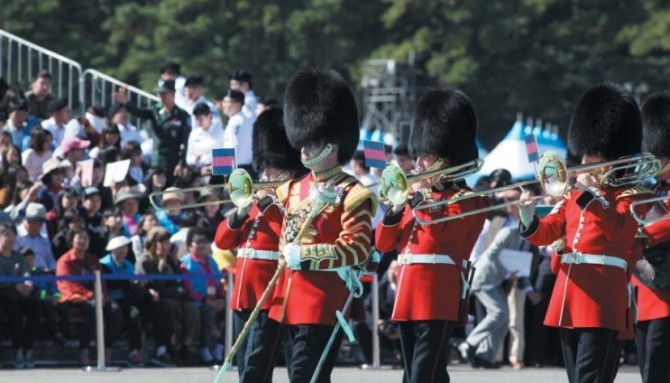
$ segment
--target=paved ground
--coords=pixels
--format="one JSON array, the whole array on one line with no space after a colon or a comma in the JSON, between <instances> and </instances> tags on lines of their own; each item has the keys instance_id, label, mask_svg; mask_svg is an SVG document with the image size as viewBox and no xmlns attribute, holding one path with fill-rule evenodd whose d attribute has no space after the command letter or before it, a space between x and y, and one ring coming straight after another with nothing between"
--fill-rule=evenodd
<instances>
[{"instance_id":1,"label":"paved ground","mask_svg":"<svg viewBox=\"0 0 670 383\"><path fill-rule=\"evenodd\" d=\"M0 370L0 383L37 383L41 382L58 383L131 383L212 383L216 376L216 371L203 368L143 369L125 369L119 372L84 372L80 369L44 369L40 368L32 370ZM567 381L564 370L553 368L536 369L532 368L515 371L507 367L497 370L474 370L465 365L449 366L451 382L484 383L520 383L524 382L535 383L563 383ZM333 383L345 382L370 383L376 383L380 382L389 383L401 382L402 370L383 370L375 371L341 367L336 368L332 376ZM616 380L617 383L624 383L641 382L637 369L632 367L623 367L620 371ZM287 383L288 379L285 368L280 368L275 371L273 383ZM226 373L221 383L232 383L238 381L236 371L231 371Z\"/></svg>"}]
</instances>

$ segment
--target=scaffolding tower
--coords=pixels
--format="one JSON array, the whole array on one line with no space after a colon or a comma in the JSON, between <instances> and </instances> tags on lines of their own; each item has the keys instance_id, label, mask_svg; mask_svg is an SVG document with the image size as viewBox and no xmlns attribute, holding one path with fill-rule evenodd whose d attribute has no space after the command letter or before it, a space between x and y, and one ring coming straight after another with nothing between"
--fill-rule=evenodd
<instances>
[{"instance_id":1,"label":"scaffolding tower","mask_svg":"<svg viewBox=\"0 0 670 383\"><path fill-rule=\"evenodd\" d=\"M413 60L411 55L407 63L402 63L389 59L377 59L367 60L364 64L362 80L364 115L363 127L381 129L385 134L392 133L396 143L407 143L409 137L413 107L415 103L416 92Z\"/></svg>"}]
</instances>

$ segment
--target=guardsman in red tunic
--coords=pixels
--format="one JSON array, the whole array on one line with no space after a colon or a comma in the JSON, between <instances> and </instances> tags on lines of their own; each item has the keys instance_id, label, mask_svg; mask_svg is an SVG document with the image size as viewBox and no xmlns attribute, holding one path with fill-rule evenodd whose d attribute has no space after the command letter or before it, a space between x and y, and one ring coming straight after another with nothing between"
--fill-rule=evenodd
<instances>
[{"instance_id":1,"label":"guardsman in red tunic","mask_svg":"<svg viewBox=\"0 0 670 383\"><path fill-rule=\"evenodd\" d=\"M292 146L301 149L301 161L311 172L301 179L290 182L277 189L277 196L286 208L280 241L280 248L288 266L277 283L269 317L285 325L293 348L288 369L291 383L310 382L336 323L336 310L342 310L351 292L346 281L351 267L364 265L370 252L371 220L376 208L376 199L372 192L342 171L341 165L350 161L356 149L359 135L358 115L353 95L343 78L334 71L308 70L297 74L288 85L284 97L285 122L288 139ZM319 374L318 382L329 382L341 341L339 333ZM336 191L338 202L330 201L311 222L305 218L312 213L320 188ZM309 223L306 233L295 243L296 238L305 222Z\"/></svg>"},{"instance_id":2,"label":"guardsman in red tunic","mask_svg":"<svg viewBox=\"0 0 670 383\"><path fill-rule=\"evenodd\" d=\"M279 240L283 218L283 205L271 195L262 196L260 191L258 200L247 207L240 208L218 227L215 238L216 247L223 249L238 248L234 288L230 304L234 314L234 323L237 332L241 331L277 268L279 256ZM270 109L259 115L253 126L253 160L255 169L263 172L268 181L277 181L288 180L304 174L305 170L300 161L300 153L289 145L284 128L282 111L278 109ZM236 355L240 382L271 382L277 350L280 344L281 333L278 323L268 318L270 303L268 299L253 324L245 341Z\"/></svg>"},{"instance_id":3,"label":"guardsman in red tunic","mask_svg":"<svg viewBox=\"0 0 670 383\"><path fill-rule=\"evenodd\" d=\"M661 288L657 285L647 285L634 275L633 283L637 290L637 307L636 340L638 363L644 383L670 383L670 287ZM666 219L644 226L643 231L647 247L662 251L667 258L670 238L670 164L670 93L664 92L651 95L642 105L643 137L642 149L656 156L664 167L657 175L657 185L655 189L657 195L669 197L664 203L654 207L652 212L660 215L664 215ZM639 252L634 259L640 259ZM647 262L645 259L637 262Z\"/></svg>"},{"instance_id":4,"label":"guardsman in red tunic","mask_svg":"<svg viewBox=\"0 0 670 383\"><path fill-rule=\"evenodd\" d=\"M435 201L448 199L470 193L463 181L448 182L439 176L430 180L411 184L414 192L410 202L392 206L376 230L375 246L382 252L388 252L399 246L397 294L392 319L399 323L404 363L406 383L427 383L448 382L447 361L450 334L459 321L465 306L467 271L465 265L486 219L486 212L446 222L421 226L414 217L413 208ZM477 159L476 134L477 124L475 112L468 97L459 90L432 90L417 104L410 140L410 148L417 156L417 165L426 171L465 164ZM416 214L423 221L457 214L488 206L490 202L486 197L474 197L457 203L446 204L438 208L418 210Z\"/></svg>"},{"instance_id":5,"label":"guardsman in red tunic","mask_svg":"<svg viewBox=\"0 0 670 383\"><path fill-rule=\"evenodd\" d=\"M520 204L521 234L536 246L547 245L565 236L566 244L561 255L557 278L545 320L545 326L559 327L564 360L570 383L609 382L615 378L618 353L618 336L627 330L631 298L628 287L629 273L634 264L630 254L638 226L629 211L630 204L636 199L649 197L651 192L637 185L610 187L591 173L583 173L577 176L577 188L572 189L555 207L552 212L540 220L534 214L534 207L529 204ZM607 83L592 87L581 96L573 113L568 134L569 150L585 164L614 160L624 156L639 154L641 149L642 131L640 113L634 98L617 86ZM523 193L522 201L530 197L527 193Z\"/></svg>"}]
</instances>

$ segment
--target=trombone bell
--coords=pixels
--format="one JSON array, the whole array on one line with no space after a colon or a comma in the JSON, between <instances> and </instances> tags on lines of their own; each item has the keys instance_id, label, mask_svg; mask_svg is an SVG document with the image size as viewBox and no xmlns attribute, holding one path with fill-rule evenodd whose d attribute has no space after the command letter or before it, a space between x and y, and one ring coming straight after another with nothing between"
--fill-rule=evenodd
<instances>
[{"instance_id":1,"label":"trombone bell","mask_svg":"<svg viewBox=\"0 0 670 383\"><path fill-rule=\"evenodd\" d=\"M261 182L254 184L253 180L246 170L239 168L232 172L229 178L228 183L224 184L207 185L199 187L181 189L182 192L200 192L207 189L225 189L230 194L230 200L211 201L181 205L172 209L188 209L212 205L219 205L231 202L239 208L243 208L249 206L253 201L253 195L256 190L265 189L274 189L281 185L286 181L281 181ZM150 204L157 210L166 210L157 199L166 193L164 190L160 192L154 192L149 195Z\"/></svg>"},{"instance_id":2,"label":"trombone bell","mask_svg":"<svg viewBox=\"0 0 670 383\"><path fill-rule=\"evenodd\" d=\"M405 174L398 166L391 164L386 167L382 173L379 183L379 189L381 197L393 205L398 205L403 203L407 200L410 190L410 185L415 182L431 178L438 177L445 182L455 182L476 173L482 168L484 161L480 159L477 159L464 164L451 167L427 171L408 177Z\"/></svg>"}]
</instances>

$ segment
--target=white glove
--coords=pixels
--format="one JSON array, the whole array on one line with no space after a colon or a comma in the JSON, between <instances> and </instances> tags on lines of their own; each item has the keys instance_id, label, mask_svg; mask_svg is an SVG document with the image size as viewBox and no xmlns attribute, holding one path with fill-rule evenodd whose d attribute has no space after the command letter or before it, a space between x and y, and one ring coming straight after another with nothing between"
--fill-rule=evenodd
<instances>
[{"instance_id":1,"label":"white glove","mask_svg":"<svg viewBox=\"0 0 670 383\"><path fill-rule=\"evenodd\" d=\"M535 206L532 202L520 201L518 205L520 219L525 228L529 227L533 221L535 213Z\"/></svg>"},{"instance_id":2,"label":"white glove","mask_svg":"<svg viewBox=\"0 0 670 383\"><path fill-rule=\"evenodd\" d=\"M296 244L289 244L284 247L283 251L283 255L287 264L287 268L294 270L301 270L301 246Z\"/></svg>"}]
</instances>

